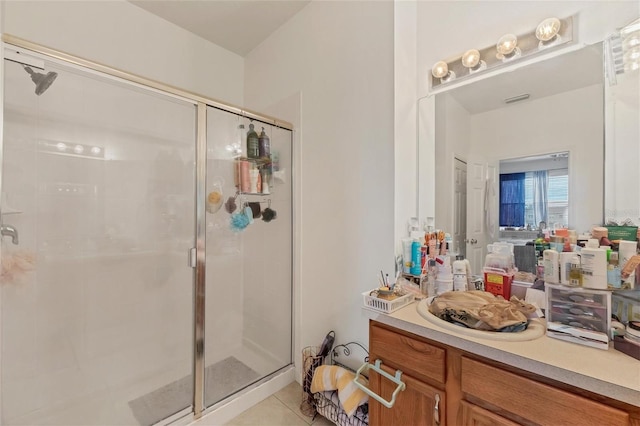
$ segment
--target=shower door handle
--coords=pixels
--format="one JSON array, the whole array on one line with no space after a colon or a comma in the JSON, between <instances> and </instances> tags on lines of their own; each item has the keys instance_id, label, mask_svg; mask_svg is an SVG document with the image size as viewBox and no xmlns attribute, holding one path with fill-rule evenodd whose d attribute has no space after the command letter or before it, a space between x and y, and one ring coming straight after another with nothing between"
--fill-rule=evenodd
<instances>
[{"instance_id":1,"label":"shower door handle","mask_svg":"<svg viewBox=\"0 0 640 426\"><path fill-rule=\"evenodd\" d=\"M188 266L192 268L196 268L196 249L197 248L193 247L188 250Z\"/></svg>"},{"instance_id":2,"label":"shower door handle","mask_svg":"<svg viewBox=\"0 0 640 426\"><path fill-rule=\"evenodd\" d=\"M16 228L10 225L4 225L4 224L0 226L0 235L3 237L8 236L12 238L12 243L17 245L19 243L18 232Z\"/></svg>"}]
</instances>

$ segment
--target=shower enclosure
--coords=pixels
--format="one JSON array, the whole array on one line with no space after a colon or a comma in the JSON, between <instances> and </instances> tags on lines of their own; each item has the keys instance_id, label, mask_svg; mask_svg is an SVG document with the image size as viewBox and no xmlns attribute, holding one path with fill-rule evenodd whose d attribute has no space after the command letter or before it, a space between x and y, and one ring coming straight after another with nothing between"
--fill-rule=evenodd
<instances>
[{"instance_id":1,"label":"shower enclosure","mask_svg":"<svg viewBox=\"0 0 640 426\"><path fill-rule=\"evenodd\" d=\"M0 299L1 424L152 424L200 413L292 365L292 126L75 58L7 36L5 45L0 214L2 229ZM270 155L249 161L266 181L259 193L242 193L240 164L246 155L246 133L251 123L270 138Z\"/></svg>"}]
</instances>

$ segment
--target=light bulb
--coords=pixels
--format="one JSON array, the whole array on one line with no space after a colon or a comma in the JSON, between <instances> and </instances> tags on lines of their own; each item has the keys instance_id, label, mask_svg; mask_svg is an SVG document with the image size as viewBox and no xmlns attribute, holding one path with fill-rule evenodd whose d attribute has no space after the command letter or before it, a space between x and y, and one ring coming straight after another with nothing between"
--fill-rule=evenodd
<instances>
[{"instance_id":1,"label":"light bulb","mask_svg":"<svg viewBox=\"0 0 640 426\"><path fill-rule=\"evenodd\" d=\"M622 43L622 46L624 50L632 49L633 48L640 45L640 31L635 31L630 34L626 37Z\"/></svg>"},{"instance_id":2,"label":"light bulb","mask_svg":"<svg viewBox=\"0 0 640 426\"><path fill-rule=\"evenodd\" d=\"M640 69L640 61L632 61L634 62L625 63L624 66L624 72L631 72Z\"/></svg>"},{"instance_id":3,"label":"light bulb","mask_svg":"<svg viewBox=\"0 0 640 426\"><path fill-rule=\"evenodd\" d=\"M538 25L535 32L536 38L542 42L548 42L552 40L557 36L561 26L561 21L557 18L547 18Z\"/></svg>"},{"instance_id":4,"label":"light bulb","mask_svg":"<svg viewBox=\"0 0 640 426\"><path fill-rule=\"evenodd\" d=\"M444 78L448 73L448 66L446 62L442 61L437 61L434 65L432 69L432 75L437 78Z\"/></svg>"},{"instance_id":5,"label":"light bulb","mask_svg":"<svg viewBox=\"0 0 640 426\"><path fill-rule=\"evenodd\" d=\"M518 40L516 35L512 34L506 34L499 39L496 45L497 54L496 57L501 60L506 61L514 58L520 56L521 52L517 45Z\"/></svg>"},{"instance_id":6,"label":"light bulb","mask_svg":"<svg viewBox=\"0 0 640 426\"><path fill-rule=\"evenodd\" d=\"M81 145L75 145L73 149L76 154L80 154L83 153L84 149L85 148Z\"/></svg>"},{"instance_id":7,"label":"light bulb","mask_svg":"<svg viewBox=\"0 0 640 426\"><path fill-rule=\"evenodd\" d=\"M472 49L465 52L462 57L461 61L464 66L469 69L469 73L474 73L486 69L486 62L481 59L479 50Z\"/></svg>"},{"instance_id":8,"label":"light bulb","mask_svg":"<svg viewBox=\"0 0 640 426\"><path fill-rule=\"evenodd\" d=\"M513 52L517 45L517 37L513 34L506 34L499 39L496 46L497 51L503 55L508 55Z\"/></svg>"},{"instance_id":9,"label":"light bulb","mask_svg":"<svg viewBox=\"0 0 640 426\"><path fill-rule=\"evenodd\" d=\"M630 49L624 53L623 58L623 63L631 63L640 61L640 47L637 47Z\"/></svg>"},{"instance_id":10,"label":"light bulb","mask_svg":"<svg viewBox=\"0 0 640 426\"><path fill-rule=\"evenodd\" d=\"M479 64L480 60L480 55L479 51L475 49L472 49L465 52L462 57L462 63L465 67L469 68L473 68L477 66Z\"/></svg>"}]
</instances>

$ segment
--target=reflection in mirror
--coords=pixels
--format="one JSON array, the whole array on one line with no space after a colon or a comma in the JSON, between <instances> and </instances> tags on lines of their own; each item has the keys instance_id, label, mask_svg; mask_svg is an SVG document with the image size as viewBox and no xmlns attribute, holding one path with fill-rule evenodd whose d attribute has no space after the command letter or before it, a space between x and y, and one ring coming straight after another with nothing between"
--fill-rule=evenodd
<instances>
[{"instance_id":1,"label":"reflection in mirror","mask_svg":"<svg viewBox=\"0 0 640 426\"><path fill-rule=\"evenodd\" d=\"M562 153L566 162L568 199L566 209L558 219L548 218L546 224L560 223L581 232L603 222L603 159L604 145L602 44L585 47L439 94L435 98L435 227L452 231L454 235L454 252L465 253L475 272L480 270L485 257L487 244L499 240L500 214L499 183L500 161L511 159ZM537 226L540 221L532 218L530 226ZM423 99L421 107L427 108L428 99ZM462 203L462 186L467 186Z\"/></svg>"},{"instance_id":2,"label":"reflection in mirror","mask_svg":"<svg viewBox=\"0 0 640 426\"><path fill-rule=\"evenodd\" d=\"M611 223L640 225L640 166L640 74L640 18L606 41L607 81L605 88L606 107L605 112L606 131L605 172L605 220Z\"/></svg>"},{"instance_id":3,"label":"reflection in mirror","mask_svg":"<svg viewBox=\"0 0 640 426\"><path fill-rule=\"evenodd\" d=\"M550 154L501 160L499 164L499 240L504 240L517 244L523 244L537 237L547 227L554 229L567 228L569 223L569 194L568 179L569 171L568 167L569 152L560 152Z\"/></svg>"}]
</instances>

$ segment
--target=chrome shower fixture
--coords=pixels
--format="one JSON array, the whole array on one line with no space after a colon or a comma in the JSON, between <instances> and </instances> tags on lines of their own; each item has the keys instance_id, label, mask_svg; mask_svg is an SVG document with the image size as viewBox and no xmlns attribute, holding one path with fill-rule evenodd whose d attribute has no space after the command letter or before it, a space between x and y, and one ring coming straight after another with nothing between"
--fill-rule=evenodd
<instances>
[{"instance_id":1,"label":"chrome shower fixture","mask_svg":"<svg viewBox=\"0 0 640 426\"><path fill-rule=\"evenodd\" d=\"M40 96L43 93L49 88L58 75L56 72L48 72L46 75L42 73L36 72L29 66L23 65L24 70L29 73L33 82L34 82L36 86L35 91L36 95Z\"/></svg>"}]
</instances>

